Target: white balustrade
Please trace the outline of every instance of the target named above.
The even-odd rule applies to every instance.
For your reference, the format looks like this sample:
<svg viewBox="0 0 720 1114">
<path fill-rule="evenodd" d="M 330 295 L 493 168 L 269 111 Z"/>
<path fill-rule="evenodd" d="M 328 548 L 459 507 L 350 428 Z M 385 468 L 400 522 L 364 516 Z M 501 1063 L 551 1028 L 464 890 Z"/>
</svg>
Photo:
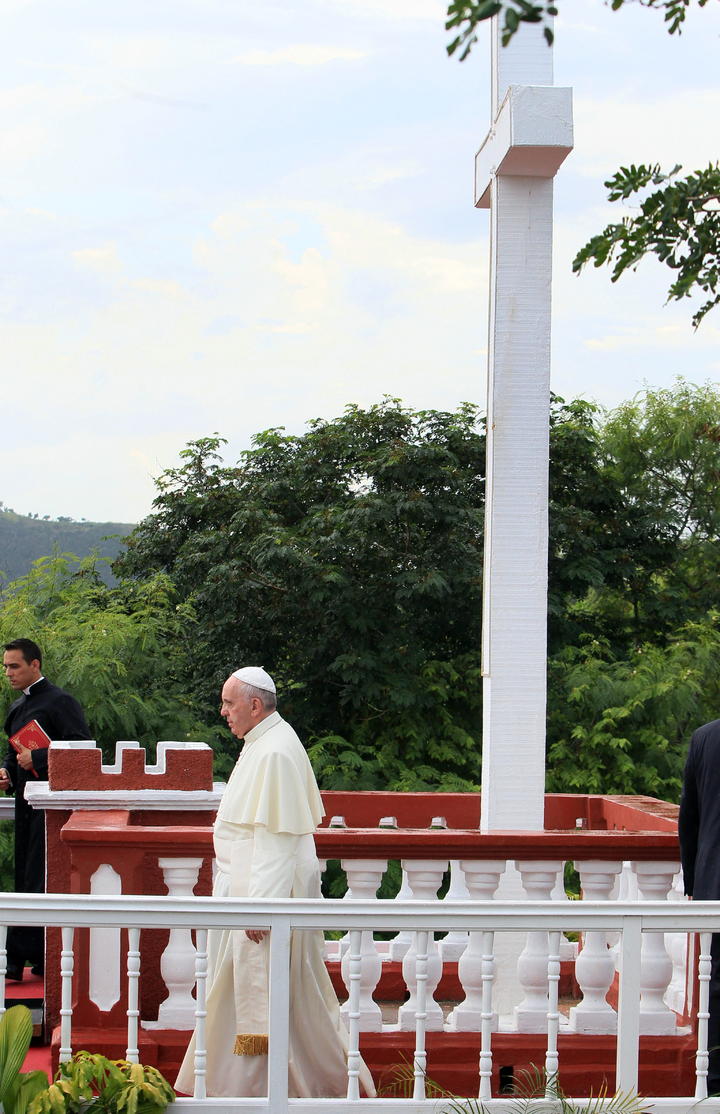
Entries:
<svg viewBox="0 0 720 1114">
<path fill-rule="evenodd" d="M 458 961 L 465 951 L 468 945 L 468 933 L 456 931 L 450 931 L 439 943 L 440 952 L 443 962 Z M 451 860 L 450 865 L 450 882 L 445 901 L 462 900 L 469 898 L 469 892 L 461 865 L 458 860 Z"/>
<path fill-rule="evenodd" d="M 561 932 L 552 930 L 548 935 L 549 954 L 548 959 L 548 987 L 547 1046 L 545 1063 L 546 1083 L 546 1098 L 552 1099 L 552 1086 L 559 1070 L 558 1037 L 560 1024 L 559 997 Z"/>
<path fill-rule="evenodd" d="M 640 1033 L 646 1035 L 674 1034 L 677 1027 L 677 1017 L 663 1001 L 673 973 L 673 964 L 665 946 L 664 933 L 646 930 L 643 934 L 641 965 Z M 665 901 L 672 886 L 674 877 L 679 869 L 678 862 L 635 862 L 634 868 L 641 897 L 646 901 Z"/>
<path fill-rule="evenodd" d="M 347 973 L 346 984 L 349 995 L 345 1017 L 348 1030 L 348 1079 L 347 1098 L 353 1100 L 360 1099 L 359 1084 L 360 1067 L 359 1036 L 361 1028 L 362 1010 L 361 1006 L 363 953 L 362 932 L 357 930 L 351 930 L 349 934 L 349 947 L 344 958 L 347 959 Z"/>
<path fill-rule="evenodd" d="M 411 947 L 413 942 L 413 934 L 408 931 L 401 931 L 389 942 L 388 955 L 389 959 L 397 962 L 401 962 Z M 401 886 L 395 899 L 401 901 L 412 899 L 412 891 L 410 887 L 406 870 L 402 869 Z"/>
<path fill-rule="evenodd" d="M 382 1016 L 380 1008 L 372 997 L 381 975 L 382 962 L 378 953 L 372 930 L 366 930 L 361 933 L 359 966 L 356 973 L 359 980 L 358 1023 L 360 1031 L 371 1032 L 382 1032 Z M 348 899 L 353 900 L 372 900 L 376 894 L 388 865 L 386 860 L 354 859 L 341 861 L 341 865 L 347 874 L 348 884 Z M 348 991 L 348 1000 L 341 1008 L 341 1012 L 347 1021 L 351 1008 L 351 984 L 350 951 L 349 947 L 343 955 L 341 967 L 342 976 Z"/>
<path fill-rule="evenodd" d="M 466 997 L 449 1014 L 446 1025 L 447 1030 L 458 1032 L 479 1031 L 486 1023 L 491 1031 L 496 1031 L 498 1026 L 497 1014 L 492 1011 L 492 988 L 495 976 L 495 958 L 493 952 L 493 933 L 471 931 L 467 948 L 458 962 L 458 975 Z M 489 902 L 493 900 L 506 865 L 505 860 L 463 861 L 460 864 L 468 892 L 472 899 L 479 902 Z"/>
<path fill-rule="evenodd" d="M 139 1063 L 139 987 L 141 963 L 140 942 L 140 929 L 132 926 L 128 931 L 127 978 L 128 992 L 127 1015 L 127 1044 L 125 1057 L 128 1062 Z"/>
<path fill-rule="evenodd" d="M 514 1010 L 515 1026 L 519 1032 L 530 1033 L 546 1031 L 549 1006 L 547 977 L 549 949 L 548 932 L 534 930 L 527 933 L 526 945 L 518 960 L 517 967 L 518 978 L 525 997 Z M 528 899 L 537 901 L 550 899 L 557 880 L 558 873 L 563 869 L 564 863 L 555 861 L 516 861 L 515 866 L 521 876 L 523 886 Z"/>
<path fill-rule="evenodd" d="M 585 932 L 582 946 L 575 963 L 575 975 L 582 994 L 582 1001 L 570 1010 L 569 1028 L 578 1033 L 611 1034 L 617 1032 L 617 1014 L 606 999 L 615 975 L 615 957 L 608 947 L 607 933 L 603 930 L 591 930 Z M 574 863 L 580 876 L 583 898 L 589 901 L 608 901 L 623 868 L 622 861 L 587 860 Z"/>
<path fill-rule="evenodd" d="M 671 980 L 664 997 L 664 1002 L 673 1012 L 680 1014 L 685 1013 L 688 978 L 689 938 L 687 933 L 680 932 L 664 933 L 665 945 L 673 965 L 673 972 Z M 688 899 L 684 893 L 684 888 L 682 870 L 675 875 L 668 897 L 669 902 L 676 903 L 686 903 Z"/>
<path fill-rule="evenodd" d="M 698 965 L 698 999 L 697 1022 L 696 1083 L 695 1099 L 703 1099 L 707 1098 L 707 1083 L 709 1060 L 708 1037 L 709 1007 L 709 997 L 712 961 L 711 952 L 712 933 L 700 933 L 700 953 Z"/>
<path fill-rule="evenodd" d="M 428 999 L 429 991 L 428 978 L 430 954 L 430 941 L 434 939 L 431 932 L 426 930 L 416 932 L 411 951 L 415 952 L 415 982 L 416 986 L 414 1015 L 416 1036 L 413 1062 L 414 1068 L 414 1082 L 413 1099 L 420 1101 L 425 1099 L 425 1083 L 427 1060 L 425 1038 L 428 1027 Z"/>
<path fill-rule="evenodd" d="M 74 928 L 66 926 L 61 929 L 61 995 L 59 1064 L 69 1061 L 72 1056 L 71 1036 L 72 1028 L 73 1002 L 73 991 L 72 987 L 74 968 L 74 955 L 73 948 Z"/>
<path fill-rule="evenodd" d="M 184 929 L 194 925 L 197 933 L 196 1098 L 204 1099 L 207 928 L 231 928 L 249 916 L 254 923 L 270 923 L 276 936 L 270 984 L 270 1078 L 274 1091 L 270 1109 L 289 1110 L 287 1099 L 289 933 L 324 928 L 337 931 L 349 926 L 354 935 L 350 949 L 352 1006 L 350 1054 L 348 1058 L 350 1099 L 332 1100 L 336 1114 L 355 1108 L 359 1004 L 362 931 L 371 926 L 386 933 L 401 923 L 417 933 L 414 1018 L 415 1042 L 414 1074 L 416 1102 L 422 1102 L 426 1031 L 432 1027 L 427 1009 L 433 1010 L 432 927 L 440 931 L 456 928 L 480 934 L 483 952 L 492 961 L 493 934 L 510 931 L 519 920 L 523 929 L 546 934 L 547 1042 L 544 1067 L 551 1076 L 556 1069 L 559 1014 L 557 1007 L 561 929 L 586 933 L 602 933 L 610 926 L 621 928 L 623 941 L 615 1070 L 618 1088 L 637 1090 L 641 991 L 647 996 L 648 980 L 642 965 L 643 935 L 659 935 L 677 928 L 700 935 L 699 979 L 691 989 L 699 991 L 695 1096 L 659 1097 L 656 1105 L 667 1114 L 685 1114 L 706 1095 L 708 1062 L 708 997 L 711 933 L 720 920 L 720 902 L 666 902 L 663 887 L 671 884 L 675 864 L 646 864 L 637 872 L 642 897 L 662 895 L 660 900 L 618 903 L 586 900 L 565 905 L 552 901 L 477 901 L 437 902 L 432 893 L 440 883 L 444 863 L 406 863 L 416 899 L 404 907 L 400 921 L 393 902 L 358 901 L 353 908 L 341 901 L 276 900 L 263 909 L 253 903 L 238 911 L 236 900 L 121 895 L 55 894 L 3 894 L 4 918 L 9 924 L 38 924 L 62 930 L 61 956 L 60 1057 L 65 1062 L 72 1054 L 73 991 L 82 996 L 87 984 L 74 979 L 73 929 L 67 926 L 69 920 L 80 928 L 82 944 L 90 927 L 127 928 L 128 957 L 121 967 L 128 981 L 128 1053 L 133 1056 L 137 1047 L 133 1022 L 138 1003 L 139 929 Z M 492 977 L 485 980 L 480 1055 L 480 1098 L 489 1100 L 493 1064 L 489 1026 L 492 992 Z M 471 893 L 478 892 L 477 874 L 487 873 L 489 863 L 463 863 Z M 524 871 L 529 892 L 552 885 L 553 878 L 538 879 L 539 863 Z M 383 1099 L 387 1114 L 401 1114 L 408 1099 Z M 494 893 L 495 877 L 479 882 L 481 888 Z M 588 899 L 588 864 L 582 864 Z M 703 1103 L 711 1114 L 719 1103 Z M 2 962 L 3 933 L 0 927 L 0 966 Z M 667 1076 L 657 1076 L 660 1089 Z"/>
<path fill-rule="evenodd" d="M 206 1038 L 206 1023 L 207 1011 L 206 1007 L 207 991 L 208 945 L 208 930 L 197 928 L 196 933 L 196 961 L 195 968 L 196 980 L 195 1039 L 194 1071 L 195 1075 L 194 1099 L 206 1099 L 206 1092 L 207 1059 Z"/>
<path fill-rule="evenodd" d="M 7 968 L 7 954 L 6 949 L 7 927 L 4 925 L 0 925 L 0 1018 L 5 1011 L 5 979 Z"/>
<path fill-rule="evenodd" d="M 196 950 L 193 944 L 191 929 L 173 927 L 170 931 L 167 945 L 162 955 L 160 965 L 162 977 L 168 989 L 168 997 L 160 1004 L 157 1023 L 145 1022 L 144 1028 L 168 1028 L 186 1030 L 194 1028 L 196 1004 L 193 994 L 195 983 Z M 158 860 L 169 896 L 189 897 L 193 894 L 203 860 L 199 858 L 162 857 Z"/>
<path fill-rule="evenodd" d="M 423 992 L 425 1000 L 422 1012 L 426 1015 L 425 1028 L 429 1031 L 439 1031 L 443 1029 L 443 1011 L 433 996 L 442 974 L 442 962 L 433 933 L 429 931 L 427 942 L 427 962 L 423 961 Z M 427 901 L 436 898 L 445 872 L 448 868 L 448 861 L 428 860 L 404 860 L 401 865 L 406 872 L 413 900 Z M 402 966 L 403 974 L 409 993 L 409 1000 L 401 1006 L 398 1012 L 398 1028 L 402 1031 L 410 1031 L 417 1028 L 416 1015 L 418 1008 L 418 970 L 417 966 L 418 946 L 416 933 L 411 946 L 404 957 Z"/>
</svg>

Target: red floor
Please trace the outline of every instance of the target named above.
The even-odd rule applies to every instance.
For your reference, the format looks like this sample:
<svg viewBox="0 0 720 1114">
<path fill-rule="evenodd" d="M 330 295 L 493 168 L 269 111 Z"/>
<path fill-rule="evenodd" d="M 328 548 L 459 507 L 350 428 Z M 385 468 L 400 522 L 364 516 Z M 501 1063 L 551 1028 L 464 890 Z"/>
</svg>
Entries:
<svg viewBox="0 0 720 1114">
<path fill-rule="evenodd" d="M 42 977 L 32 975 L 30 968 L 26 968 L 22 982 L 7 981 L 5 988 L 5 1004 L 7 1009 L 13 1005 L 22 1003 L 32 1010 L 35 1018 L 42 1015 L 42 1010 L 44 994 L 44 981 Z M 38 1070 L 45 1070 L 49 1076 L 51 1069 L 51 1056 L 49 1044 L 41 1044 L 40 1026 L 37 1025 L 38 1034 L 34 1039 L 23 1065 L 23 1071 Z"/>
</svg>

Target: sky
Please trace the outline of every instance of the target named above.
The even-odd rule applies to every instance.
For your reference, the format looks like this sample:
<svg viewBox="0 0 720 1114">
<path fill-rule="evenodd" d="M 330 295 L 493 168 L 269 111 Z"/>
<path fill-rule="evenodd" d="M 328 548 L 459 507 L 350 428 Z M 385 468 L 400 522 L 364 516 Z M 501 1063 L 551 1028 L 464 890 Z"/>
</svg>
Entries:
<svg viewBox="0 0 720 1114">
<path fill-rule="evenodd" d="M 473 159 L 489 128 L 489 35 L 484 27 L 472 56 L 462 64 L 446 56 L 445 6 L 430 0 L 0 0 L 0 352 L 4 401 L 0 499 L 18 512 L 133 523 L 150 512 L 157 475 L 176 464 L 187 441 L 217 433 L 227 439 L 226 460 L 234 462 L 259 430 L 281 426 L 299 435 L 310 418 L 335 418 L 349 402 L 370 406 L 389 394 L 414 408 L 452 409 L 464 400 L 484 405 L 487 333 L 488 213 L 472 205 Z M 667 273 L 652 260 L 613 285 L 605 268 L 572 276 L 571 259 L 587 238 L 623 212 L 606 201 L 603 180 L 627 162 L 682 163 L 688 171 L 718 159 L 720 2 L 692 9 L 682 37 L 667 35 L 660 14 L 630 3 L 614 14 L 601 0 L 560 0 L 556 24 L 555 83 L 574 87 L 575 149 L 556 178 L 552 389 L 566 398 L 583 397 L 612 408 L 644 388 L 670 386 L 678 375 L 696 383 L 719 380 L 720 309 L 693 332 L 691 302 L 664 305 Z"/>
</svg>

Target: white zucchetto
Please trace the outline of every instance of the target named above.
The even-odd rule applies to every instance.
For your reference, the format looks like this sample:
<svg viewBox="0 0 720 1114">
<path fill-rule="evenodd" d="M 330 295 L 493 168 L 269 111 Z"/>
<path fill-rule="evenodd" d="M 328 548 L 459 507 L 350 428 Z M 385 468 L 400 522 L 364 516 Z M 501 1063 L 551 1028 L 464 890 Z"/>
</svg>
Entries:
<svg viewBox="0 0 720 1114">
<path fill-rule="evenodd" d="M 237 679 L 246 684 L 265 691 L 276 694 L 276 687 L 272 678 L 262 667 L 244 667 L 233 672 L 232 676 Z"/>
</svg>

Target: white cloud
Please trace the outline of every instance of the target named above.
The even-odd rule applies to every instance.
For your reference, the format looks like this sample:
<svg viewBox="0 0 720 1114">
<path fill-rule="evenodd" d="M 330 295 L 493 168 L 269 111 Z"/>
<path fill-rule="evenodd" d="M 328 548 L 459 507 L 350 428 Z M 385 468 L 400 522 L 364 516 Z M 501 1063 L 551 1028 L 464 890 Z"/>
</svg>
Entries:
<svg viewBox="0 0 720 1114">
<path fill-rule="evenodd" d="M 414 236 L 399 225 L 355 209 L 288 202 L 276 206 L 257 201 L 220 215 L 196 247 L 197 272 L 186 283 L 143 275 L 119 259 L 114 243 L 78 250 L 74 259 L 100 282 L 113 278 L 113 298 L 85 312 L 79 332 L 62 319 L 40 330 L 29 325 L 6 326 L 2 338 L 3 352 L 24 383 L 23 397 L 15 401 L 16 429 L 31 417 L 35 398 L 42 398 L 45 421 L 35 422 L 39 441 L 44 441 L 72 386 L 73 420 L 79 443 L 87 433 L 85 460 L 94 460 L 85 480 L 89 492 L 81 513 L 90 518 L 98 497 L 89 490 L 101 487 L 106 507 L 123 505 L 122 516 L 139 517 L 147 508 L 148 486 L 138 482 L 136 465 L 128 456 L 134 443 L 158 430 L 157 470 L 170 464 L 185 439 L 219 430 L 232 438 L 237 451 L 260 429 L 280 423 L 299 431 L 310 416 L 334 416 L 351 400 L 368 405 L 389 392 L 413 405 L 447 407 L 465 399 L 482 400 L 483 367 L 478 352 L 485 339 L 484 309 L 485 261 L 480 243 L 448 245 L 438 239 Z M 45 513 L 80 513 L 63 501 L 64 484 L 76 482 L 78 447 L 58 451 L 62 468 L 45 472 L 43 504 L 27 508 Z M 116 501 L 123 467 L 131 471 L 135 503 Z M 108 429 L 108 447 L 98 451 L 99 429 Z M 4 454 L 17 451 L 12 441 L 5 440 Z"/>
<path fill-rule="evenodd" d="M 575 127 L 576 145 L 571 164 L 575 172 L 587 177 L 601 178 L 622 164 L 660 161 L 667 171 L 680 162 L 689 171 L 717 159 L 716 127 L 714 122 L 720 119 L 720 89 L 701 87 L 659 97 L 590 99 L 579 97 L 575 103 Z"/>
<path fill-rule="evenodd" d="M 246 66 L 281 66 L 292 65 L 304 67 L 320 66 L 339 61 L 358 61 L 369 57 L 366 51 L 338 46 L 307 43 L 284 46 L 271 50 L 257 49 L 246 51 L 231 60 Z"/>
<path fill-rule="evenodd" d="M 114 278 L 119 277 L 122 271 L 122 265 L 118 255 L 117 243 L 110 243 L 98 247 L 79 249 L 72 252 L 72 257 L 78 265 L 91 271 L 104 276 Z"/>
</svg>

